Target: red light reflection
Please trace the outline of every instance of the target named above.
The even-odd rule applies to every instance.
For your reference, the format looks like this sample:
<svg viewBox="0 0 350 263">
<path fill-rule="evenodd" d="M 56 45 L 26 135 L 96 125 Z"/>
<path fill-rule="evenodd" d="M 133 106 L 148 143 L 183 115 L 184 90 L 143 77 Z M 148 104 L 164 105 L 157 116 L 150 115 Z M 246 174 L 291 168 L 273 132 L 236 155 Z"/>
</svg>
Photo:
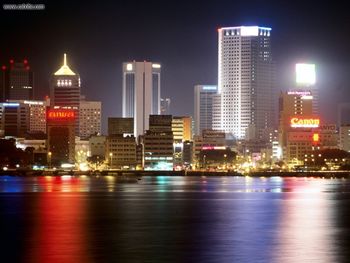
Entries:
<svg viewBox="0 0 350 263">
<path fill-rule="evenodd" d="M 45 189 L 38 198 L 37 212 L 38 216 L 33 228 L 33 233 L 28 250 L 28 257 L 26 260 L 30 262 L 48 262 L 52 263 L 69 262 L 91 262 L 88 251 L 86 223 L 87 218 L 86 211 L 86 200 L 83 194 L 79 193 L 80 187 L 84 187 L 85 183 L 83 183 L 77 178 L 73 178 L 51 177 L 46 177 L 38 178 L 39 185 Z"/>
</svg>

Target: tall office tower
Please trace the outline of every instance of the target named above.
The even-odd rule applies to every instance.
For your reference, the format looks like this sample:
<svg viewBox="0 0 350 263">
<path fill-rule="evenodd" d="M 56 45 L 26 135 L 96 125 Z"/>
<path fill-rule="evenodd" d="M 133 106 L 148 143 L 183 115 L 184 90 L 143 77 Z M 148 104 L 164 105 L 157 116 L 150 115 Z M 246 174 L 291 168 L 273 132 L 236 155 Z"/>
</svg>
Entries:
<svg viewBox="0 0 350 263">
<path fill-rule="evenodd" d="M 161 98 L 161 103 L 160 101 L 161 109 L 161 114 L 164 115 L 169 115 L 170 113 L 170 105 L 171 101 L 170 98 Z"/>
<path fill-rule="evenodd" d="M 200 135 L 204 129 L 212 129 L 213 121 L 212 116 L 213 118 L 213 96 L 217 94 L 218 90 L 217 86 L 211 85 L 194 85 L 194 111 L 195 133 L 196 135 Z"/>
<path fill-rule="evenodd" d="M 47 112 L 47 145 L 50 161 L 49 159 L 50 164 L 55 166 L 64 163 L 74 163 L 75 159 L 75 115 L 76 111 L 72 110 L 62 109 L 49 109 Z"/>
<path fill-rule="evenodd" d="M 134 118 L 134 133 L 135 137 L 142 136 L 147 129 L 148 131 L 149 123 L 149 115 L 153 114 L 160 115 L 160 71 L 161 65 L 150 62 L 137 62 L 129 62 L 123 63 L 123 117 L 128 118 Z"/>
<path fill-rule="evenodd" d="M 80 76 L 72 71 L 67 64 L 66 54 L 64 54 L 64 59 L 62 67 L 57 71 L 53 75 L 51 79 L 50 88 L 50 100 L 51 108 L 71 109 L 75 111 L 75 122 L 76 120 L 75 134 L 79 137 L 79 110 L 80 106 L 81 86 Z"/>
<path fill-rule="evenodd" d="M 319 113 L 319 93 L 317 88 L 315 84 L 316 84 L 316 75 L 315 64 L 309 64 L 299 63 L 295 65 L 296 77 L 296 83 L 297 89 L 307 90 L 311 91 L 312 97 L 313 95 L 313 99 L 312 106 L 313 104 L 312 114 L 317 116 Z"/>
<path fill-rule="evenodd" d="M 275 99 L 276 95 L 274 91 L 273 70 L 273 63 L 271 53 L 271 47 L 270 38 L 271 28 L 252 26 L 241 26 L 239 27 L 227 27 L 218 29 L 218 90 L 221 95 L 221 125 L 220 129 L 232 133 L 237 139 L 244 139 L 248 127 L 253 127 L 257 132 L 257 138 L 259 138 L 266 128 L 274 127 Z"/>
<path fill-rule="evenodd" d="M 22 62 L 16 62 L 11 59 L 9 66 L 2 66 L 1 76 L 0 81 L 0 102 L 3 102 L 7 100 L 33 100 L 34 81 L 34 77 L 27 60 L 26 59 Z"/>
<path fill-rule="evenodd" d="M 82 138 L 87 138 L 91 135 L 96 134 L 101 134 L 101 102 L 99 101 L 91 101 L 81 100 L 80 103 L 80 112 L 79 117 L 80 121 L 79 128 L 80 129 L 79 136 Z"/>
</svg>

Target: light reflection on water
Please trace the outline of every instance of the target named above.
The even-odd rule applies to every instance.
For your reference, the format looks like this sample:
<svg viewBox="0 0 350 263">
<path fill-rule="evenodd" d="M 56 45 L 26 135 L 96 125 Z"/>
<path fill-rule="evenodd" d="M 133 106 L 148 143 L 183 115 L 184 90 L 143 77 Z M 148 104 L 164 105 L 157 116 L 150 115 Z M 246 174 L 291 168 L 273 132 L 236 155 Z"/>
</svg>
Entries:
<svg viewBox="0 0 350 263">
<path fill-rule="evenodd" d="M 0 181 L 0 211 L 2 240 L 7 240 L 0 249 L 7 262 L 23 261 L 30 262 L 220 262 L 344 262 L 348 259 L 347 247 L 350 243 L 350 210 L 349 206 L 350 192 L 350 180 L 339 179 L 263 177 L 173 177 L 101 176 L 97 177 L 79 176 L 65 176 L 21 177 L 1 176 Z"/>
</svg>

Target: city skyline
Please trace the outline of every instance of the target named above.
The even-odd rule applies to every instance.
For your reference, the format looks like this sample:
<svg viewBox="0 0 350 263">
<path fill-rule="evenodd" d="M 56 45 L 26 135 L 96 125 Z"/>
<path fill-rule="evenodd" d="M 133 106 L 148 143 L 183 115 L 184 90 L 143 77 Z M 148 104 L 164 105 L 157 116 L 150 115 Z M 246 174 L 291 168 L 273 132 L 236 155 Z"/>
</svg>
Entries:
<svg viewBox="0 0 350 263">
<path fill-rule="evenodd" d="M 82 93 L 88 97 L 103 101 L 103 129 L 105 133 L 107 117 L 122 116 L 122 77 L 121 68 L 124 61 L 136 60 L 159 61 L 162 65 L 162 90 L 161 97 L 169 97 L 172 101 L 172 115 L 193 115 L 193 86 L 199 84 L 217 84 L 217 31 L 218 27 L 249 25 L 265 25 L 271 27 L 273 32 L 272 47 L 277 67 L 277 91 L 293 88 L 295 77 L 294 67 L 297 62 L 316 63 L 317 82 L 320 92 L 320 113 L 326 122 L 336 122 L 336 104 L 344 102 L 344 98 L 349 97 L 347 86 L 349 81 L 346 73 L 350 67 L 347 61 L 349 39 L 346 35 L 348 28 L 340 26 L 347 22 L 341 15 L 335 16 L 342 11 L 341 6 L 330 6 L 319 3 L 317 7 L 317 14 L 309 14 L 307 10 L 315 5 L 311 3 L 304 3 L 304 8 L 299 8 L 298 4 L 284 3 L 256 3 L 244 4 L 240 2 L 231 3 L 226 1 L 196 4 L 196 2 L 189 3 L 186 7 L 181 3 L 170 2 L 168 7 L 158 1 L 152 1 L 141 5 L 125 4 L 118 6 L 111 4 L 101 6 L 89 4 L 83 5 L 73 3 L 60 5 L 46 4 L 46 10 L 28 14 L 33 19 L 28 22 L 28 29 L 20 36 L 14 35 L 27 15 L 18 11 L 8 12 L 1 11 L 1 20 L 5 30 L 4 37 L 14 40 L 10 42 L 3 41 L 0 45 L 2 52 L 0 62 L 5 65 L 9 59 L 19 60 L 24 58 L 28 59 L 35 74 L 36 86 L 35 99 L 48 95 L 49 77 L 61 63 L 62 53 L 67 53 L 72 67 L 80 73 L 82 81 Z M 82 14 L 88 10 L 101 20 L 92 22 Z M 49 32 L 44 36 L 36 25 L 45 20 L 44 26 Z M 75 12 L 76 16 L 63 19 L 61 15 L 69 10 Z M 136 19 L 132 21 L 127 17 L 130 10 L 134 10 Z M 174 19 L 181 9 L 183 20 Z M 113 13 L 121 15 L 114 21 Z M 332 24 L 328 24 L 326 19 L 320 17 L 332 19 Z M 328 38 L 328 32 L 332 32 L 332 39 Z M 291 17 L 299 18 L 291 23 Z M 227 12 L 219 7 L 226 6 Z"/>
</svg>

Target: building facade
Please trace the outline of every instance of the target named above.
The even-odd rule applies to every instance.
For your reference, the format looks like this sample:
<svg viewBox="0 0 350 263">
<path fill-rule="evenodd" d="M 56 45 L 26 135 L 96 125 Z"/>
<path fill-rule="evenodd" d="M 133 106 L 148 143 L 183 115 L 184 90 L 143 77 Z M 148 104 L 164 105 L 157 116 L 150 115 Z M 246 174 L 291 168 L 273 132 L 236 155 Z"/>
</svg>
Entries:
<svg viewBox="0 0 350 263">
<path fill-rule="evenodd" d="M 340 149 L 345 151 L 350 152 L 350 125 L 341 125 L 339 131 L 339 147 Z"/>
<path fill-rule="evenodd" d="M 237 139 L 244 139 L 247 128 L 251 125 L 255 126 L 257 132 L 256 136 L 260 138 L 264 129 L 274 127 L 275 125 L 275 103 L 276 95 L 274 89 L 273 63 L 271 49 L 271 28 L 252 26 L 242 26 L 238 27 L 227 27 L 218 29 L 218 90 L 221 95 L 221 127 L 214 127 L 233 134 Z"/>
<path fill-rule="evenodd" d="M 49 105 L 49 100 L 47 99 L 43 101 L 17 100 L 10 100 L 4 103 L 0 103 L 0 135 L 4 136 L 25 137 L 32 135 L 39 134 L 46 135 L 46 110 Z"/>
<path fill-rule="evenodd" d="M 109 136 L 113 135 L 122 134 L 132 135 L 134 132 L 134 119 L 132 118 L 111 117 L 110 117 L 108 119 L 108 134 Z"/>
<path fill-rule="evenodd" d="M 204 129 L 213 129 L 213 96 L 217 95 L 218 91 L 217 86 L 213 85 L 195 85 L 194 88 L 194 117 L 195 129 L 194 133 L 199 136 Z"/>
<path fill-rule="evenodd" d="M 137 164 L 136 159 L 136 141 L 134 135 L 128 136 L 124 136 L 121 134 L 112 135 L 107 137 L 107 145 L 106 158 L 108 162 L 110 168 L 117 169 L 135 169 Z"/>
<path fill-rule="evenodd" d="M 172 170 L 174 164 L 173 160 L 174 150 L 173 146 L 174 144 L 172 128 L 172 115 L 150 115 L 149 122 L 149 128 L 143 137 L 144 153 L 144 170 Z"/>
<path fill-rule="evenodd" d="M 30 68 L 28 60 L 24 59 L 23 62 L 16 62 L 11 58 L 9 66 L 2 66 L 2 70 L 0 73 L 0 102 L 4 102 L 8 100 L 33 100 L 34 96 L 34 75 Z"/>
<path fill-rule="evenodd" d="M 123 118 L 134 118 L 134 136 L 137 137 L 143 134 L 148 129 L 149 119 L 149 115 L 154 114 L 160 114 L 160 72 L 161 68 L 160 64 L 149 62 L 137 62 L 129 62 L 123 63 L 123 98 L 122 102 Z"/>
<path fill-rule="evenodd" d="M 82 138 L 87 138 L 90 136 L 94 134 L 101 134 L 101 102 L 99 101 L 91 101 L 81 100 L 80 102 L 79 117 L 80 121 L 79 128 L 80 129 L 79 136 Z"/>
</svg>

